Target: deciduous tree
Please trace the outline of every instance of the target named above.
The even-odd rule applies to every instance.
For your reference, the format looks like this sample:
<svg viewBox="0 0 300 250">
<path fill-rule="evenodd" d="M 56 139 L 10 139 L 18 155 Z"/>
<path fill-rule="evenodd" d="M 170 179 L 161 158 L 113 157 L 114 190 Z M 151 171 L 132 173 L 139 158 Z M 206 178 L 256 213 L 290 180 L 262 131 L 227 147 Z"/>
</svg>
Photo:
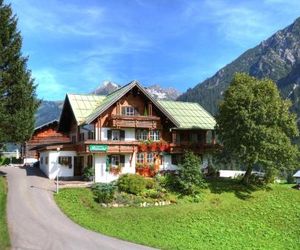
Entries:
<svg viewBox="0 0 300 250">
<path fill-rule="evenodd" d="M 297 162 L 299 155 L 297 146 L 292 144 L 291 139 L 299 134 L 296 122 L 296 115 L 289 111 L 291 105 L 290 101 L 282 99 L 275 83 L 268 79 L 259 80 L 244 73 L 237 73 L 231 83 L 231 84 L 224 94 L 224 100 L 220 103 L 219 110 L 217 117 L 217 132 L 226 152 L 230 154 L 232 158 L 243 164 L 247 168 L 243 180 L 247 184 L 254 165 L 259 165 L 268 173 L 276 170 L 292 168 Z"/>
</svg>

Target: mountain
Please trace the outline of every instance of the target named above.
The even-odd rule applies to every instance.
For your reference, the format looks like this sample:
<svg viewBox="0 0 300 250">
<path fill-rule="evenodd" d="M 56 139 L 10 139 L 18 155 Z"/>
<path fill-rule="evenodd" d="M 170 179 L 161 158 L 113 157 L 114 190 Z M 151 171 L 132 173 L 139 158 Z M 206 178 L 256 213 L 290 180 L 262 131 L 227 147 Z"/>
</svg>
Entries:
<svg viewBox="0 0 300 250">
<path fill-rule="evenodd" d="M 37 127 L 53 120 L 58 119 L 59 119 L 60 114 L 62 109 L 63 103 L 62 101 L 41 101 L 41 103 L 35 115 L 36 122 L 35 125 Z"/>
<path fill-rule="evenodd" d="M 152 96 L 158 99 L 172 100 L 176 100 L 180 94 L 180 92 L 176 89 L 171 87 L 163 88 L 159 85 L 157 84 L 147 87 L 146 89 Z"/>
<path fill-rule="evenodd" d="M 100 95 L 107 95 L 121 87 L 121 86 L 113 82 L 109 81 L 104 81 L 101 85 L 91 92 L 91 94 Z"/>
<path fill-rule="evenodd" d="M 36 116 L 35 114 L 36 120 L 36 127 L 42 125 L 55 119 L 59 119 L 63 104 L 63 101 L 41 101 L 41 104 L 37 111 Z M 151 95 L 158 99 L 163 99 L 174 100 L 178 97 L 180 93 L 176 89 L 172 88 L 163 88 L 158 85 L 153 85 L 149 87 L 148 86 L 147 90 Z M 113 82 L 109 81 L 104 81 L 101 85 L 91 92 L 90 94 L 103 95 L 107 95 L 121 87 L 121 86 Z"/>
<path fill-rule="evenodd" d="M 235 72 L 246 72 L 255 77 L 260 78 L 268 77 L 269 78 L 276 82 L 284 98 L 291 98 L 293 105 L 293 109 L 298 115 L 300 118 L 300 105 L 299 107 L 300 94 L 300 17 L 295 22 L 282 30 L 279 31 L 266 40 L 262 42 L 257 46 L 248 50 L 232 62 L 221 69 L 213 76 L 200 83 L 193 88 L 188 90 L 180 96 L 179 95 L 178 100 L 185 101 L 194 101 L 199 103 L 214 114 L 217 112 L 217 106 L 222 97 L 223 92 L 226 90 L 232 79 Z"/>
</svg>

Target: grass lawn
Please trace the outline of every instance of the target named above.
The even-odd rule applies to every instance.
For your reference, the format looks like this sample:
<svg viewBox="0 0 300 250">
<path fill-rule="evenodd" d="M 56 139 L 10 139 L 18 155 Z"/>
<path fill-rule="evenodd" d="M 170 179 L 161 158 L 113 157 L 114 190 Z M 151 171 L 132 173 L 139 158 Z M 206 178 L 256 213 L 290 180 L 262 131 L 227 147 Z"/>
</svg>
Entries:
<svg viewBox="0 0 300 250">
<path fill-rule="evenodd" d="M 6 215 L 6 198 L 7 190 L 6 181 L 4 177 L 2 176 L 0 176 L 0 249 L 9 249 L 10 243 L 8 230 L 7 226 Z"/>
<path fill-rule="evenodd" d="M 62 189 L 59 194 L 55 196 L 56 201 L 62 210 L 73 220 L 84 227 L 108 235 L 134 242 L 163 249 L 299 249 L 300 243 L 300 191 L 292 189 L 290 185 L 272 185 L 270 189 L 258 190 L 248 190 L 230 182 L 216 182 L 209 184 L 209 188 L 203 193 L 203 200 L 199 203 L 184 203 L 176 205 L 161 207 L 137 208 L 103 208 L 94 202 L 92 192 L 88 189 L 83 188 L 73 189 Z"/>
</svg>

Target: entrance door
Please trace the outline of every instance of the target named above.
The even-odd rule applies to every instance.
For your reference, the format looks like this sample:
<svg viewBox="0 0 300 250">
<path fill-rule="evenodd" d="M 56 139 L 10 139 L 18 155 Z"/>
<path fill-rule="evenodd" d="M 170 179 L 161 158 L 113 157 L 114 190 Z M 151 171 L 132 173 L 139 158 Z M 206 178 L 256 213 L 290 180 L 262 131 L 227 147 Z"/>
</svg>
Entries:
<svg viewBox="0 0 300 250">
<path fill-rule="evenodd" d="M 83 171 L 84 159 L 84 157 L 82 156 L 75 156 L 74 159 L 74 176 L 81 176 Z"/>
</svg>

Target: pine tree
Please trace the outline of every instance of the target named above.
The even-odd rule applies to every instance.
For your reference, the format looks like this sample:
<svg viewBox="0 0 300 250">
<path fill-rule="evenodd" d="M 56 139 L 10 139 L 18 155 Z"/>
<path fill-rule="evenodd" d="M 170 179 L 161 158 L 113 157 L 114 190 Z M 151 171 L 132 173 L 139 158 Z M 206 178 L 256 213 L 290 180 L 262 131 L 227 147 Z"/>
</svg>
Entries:
<svg viewBox="0 0 300 250">
<path fill-rule="evenodd" d="M 22 38 L 20 32 L 17 28 L 17 17 L 12 13 L 12 9 L 10 5 L 4 4 L 3 0 L 0 0 L 0 143 L 11 142 L 22 142 L 28 139 L 32 134 L 34 127 L 34 115 L 38 106 L 38 102 L 35 95 L 36 88 L 30 72 L 27 68 L 27 58 L 23 56 L 21 51 L 22 43 Z"/>
</svg>

